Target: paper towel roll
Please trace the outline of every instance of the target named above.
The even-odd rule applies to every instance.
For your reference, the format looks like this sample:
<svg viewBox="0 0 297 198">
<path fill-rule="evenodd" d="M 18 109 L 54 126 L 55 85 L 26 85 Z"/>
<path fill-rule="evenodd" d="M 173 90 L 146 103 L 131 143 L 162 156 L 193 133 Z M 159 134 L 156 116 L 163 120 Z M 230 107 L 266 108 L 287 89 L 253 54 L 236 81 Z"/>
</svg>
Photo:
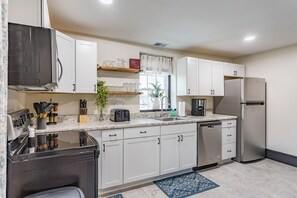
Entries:
<svg viewBox="0 0 297 198">
<path fill-rule="evenodd" d="M 182 117 L 186 116 L 185 111 L 185 102 L 178 102 L 178 114 L 181 118 Z"/>
</svg>

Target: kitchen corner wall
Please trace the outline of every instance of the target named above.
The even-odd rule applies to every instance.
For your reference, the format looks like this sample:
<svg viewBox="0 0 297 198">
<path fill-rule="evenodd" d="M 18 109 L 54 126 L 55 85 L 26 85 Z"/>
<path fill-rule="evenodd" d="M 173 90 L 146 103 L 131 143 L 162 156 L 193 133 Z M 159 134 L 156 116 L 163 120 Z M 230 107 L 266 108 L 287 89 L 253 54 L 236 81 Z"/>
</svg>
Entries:
<svg viewBox="0 0 297 198">
<path fill-rule="evenodd" d="M 297 98 L 297 93 L 296 89 L 297 81 L 296 74 L 297 76 L 297 45 L 294 45 L 274 50 L 256 54 L 236 59 L 234 61 L 246 65 L 246 75 L 249 77 L 260 77 L 266 79 L 267 87 L 267 100 L 266 104 L 267 112 L 267 148 L 276 151 L 292 155 L 297 156 L 297 145 L 296 120 L 297 104 L 296 106 Z"/>
<path fill-rule="evenodd" d="M 174 72 L 172 78 L 172 91 L 171 89 L 172 103 L 173 107 L 175 107 L 177 102 L 176 93 L 176 84 L 175 80 L 176 70 L 176 59 L 187 56 L 231 62 L 231 59 L 209 55 L 187 53 L 179 51 L 133 44 L 110 40 L 67 32 L 63 32 L 77 39 L 84 40 L 93 41 L 98 43 L 98 58 L 97 62 L 100 66 L 106 60 L 115 60 L 118 58 L 124 58 L 128 65 L 129 58 L 139 58 L 140 51 L 152 54 L 168 56 L 174 58 L 173 62 Z M 95 103 L 95 95 L 87 94 L 20 94 L 10 90 L 9 95 L 9 110 L 12 111 L 23 107 L 27 107 L 34 113 L 33 102 L 40 101 L 48 101 L 52 98 L 53 101 L 59 103 L 59 115 L 74 115 L 79 113 L 79 99 L 83 98 L 88 101 L 88 114 L 97 114 L 97 109 Z M 139 113 L 139 96 L 109 96 L 109 103 L 106 112 L 108 113 L 110 109 L 118 107 L 129 109 L 131 113 Z M 107 76 L 120 79 L 118 80 L 111 80 L 104 78 L 105 73 L 101 71 L 98 74 L 98 79 L 104 80 L 109 84 L 113 83 L 113 86 L 126 81 L 139 81 L 139 74 L 112 73 L 110 71 Z M 188 111 L 191 100 L 188 98 L 183 97 L 178 100 L 185 100 L 187 103 Z M 208 104 L 212 104 L 212 98 L 208 96 Z"/>
</svg>

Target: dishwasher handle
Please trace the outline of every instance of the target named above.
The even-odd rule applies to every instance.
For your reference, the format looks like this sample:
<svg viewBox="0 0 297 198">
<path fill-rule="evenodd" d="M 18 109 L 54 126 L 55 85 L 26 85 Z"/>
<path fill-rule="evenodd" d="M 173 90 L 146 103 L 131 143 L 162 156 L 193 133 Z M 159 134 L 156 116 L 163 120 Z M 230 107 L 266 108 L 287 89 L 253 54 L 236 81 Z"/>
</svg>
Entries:
<svg viewBox="0 0 297 198">
<path fill-rule="evenodd" d="M 208 122 L 200 123 L 199 122 L 198 127 L 203 127 L 214 128 L 216 126 L 222 125 L 221 121 L 218 121 L 214 122 Z"/>
</svg>

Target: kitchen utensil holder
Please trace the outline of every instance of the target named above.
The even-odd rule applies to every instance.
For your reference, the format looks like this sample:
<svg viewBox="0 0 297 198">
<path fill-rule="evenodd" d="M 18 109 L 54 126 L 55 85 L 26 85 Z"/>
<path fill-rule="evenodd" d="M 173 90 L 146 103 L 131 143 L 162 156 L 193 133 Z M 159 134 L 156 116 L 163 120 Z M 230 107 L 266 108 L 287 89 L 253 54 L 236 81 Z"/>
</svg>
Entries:
<svg viewBox="0 0 297 198">
<path fill-rule="evenodd" d="M 46 118 L 42 118 L 38 117 L 37 120 L 37 128 L 38 130 L 45 129 L 46 129 Z"/>
<path fill-rule="evenodd" d="M 80 108 L 80 113 L 78 122 L 79 121 L 81 123 L 87 123 L 88 118 L 87 113 L 87 108 Z"/>
</svg>

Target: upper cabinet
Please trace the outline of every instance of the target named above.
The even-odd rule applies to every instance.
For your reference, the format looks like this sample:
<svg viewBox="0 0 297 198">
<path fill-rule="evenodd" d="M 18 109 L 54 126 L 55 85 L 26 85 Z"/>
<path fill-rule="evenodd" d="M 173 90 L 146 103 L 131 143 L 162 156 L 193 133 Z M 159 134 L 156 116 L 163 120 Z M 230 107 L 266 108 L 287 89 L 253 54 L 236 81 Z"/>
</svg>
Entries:
<svg viewBox="0 0 297 198">
<path fill-rule="evenodd" d="M 245 67 L 242 65 L 230 63 L 224 63 L 224 76 L 233 77 L 245 77 Z"/>
<path fill-rule="evenodd" d="M 79 93 L 96 93 L 97 91 L 97 43 L 95 42 L 84 41 L 80 40 L 76 40 L 76 92 Z"/>
<path fill-rule="evenodd" d="M 198 59 L 194 58 L 193 58 L 188 57 L 177 60 L 177 95 L 183 96 L 187 95 L 192 96 L 198 95 L 198 78 L 197 80 L 198 72 Z"/>
<path fill-rule="evenodd" d="M 9 0 L 8 13 L 8 21 L 11 23 L 15 23 L 32 26 L 51 28 L 49 14 L 48 9 L 47 0 L 25 0 L 27 1 L 19 0 Z"/>
<path fill-rule="evenodd" d="M 56 92 L 60 92 L 73 93 L 75 90 L 75 72 L 76 68 L 75 59 L 75 39 L 64 34 L 60 32 L 56 31 L 57 51 L 57 56 L 58 74 L 58 85 L 55 89 Z"/>
<path fill-rule="evenodd" d="M 209 60 L 186 57 L 177 61 L 177 95 L 180 96 L 224 96 L 224 67 L 223 63 Z"/>
</svg>

